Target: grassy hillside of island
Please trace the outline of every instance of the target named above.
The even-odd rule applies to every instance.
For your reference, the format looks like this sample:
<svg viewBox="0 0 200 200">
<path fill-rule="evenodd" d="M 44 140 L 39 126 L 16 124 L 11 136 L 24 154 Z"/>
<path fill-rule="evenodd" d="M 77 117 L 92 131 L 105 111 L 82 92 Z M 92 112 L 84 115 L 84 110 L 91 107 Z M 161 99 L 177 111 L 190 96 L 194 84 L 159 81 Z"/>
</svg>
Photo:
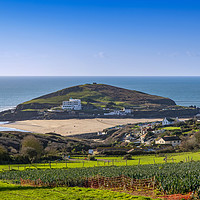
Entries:
<svg viewBox="0 0 200 200">
<path fill-rule="evenodd" d="M 109 118 L 125 118 L 129 117 L 134 118 L 153 118 L 176 117 L 192 117 L 198 113 L 199 113 L 199 108 L 178 106 L 172 99 L 164 97 L 149 94 L 134 90 L 126 89 L 109 85 L 92 83 L 94 84 L 87 84 L 70 87 L 48 94 L 39 97 L 20 104 L 13 110 L 4 111 L 0 113 L 0 121 L 14 121 L 32 119 L 51 119 L 94 118 L 98 117 Z M 63 109 L 62 106 L 63 101 L 69 101 L 70 98 L 75 99 L 81 99 L 81 109 Z"/>
<path fill-rule="evenodd" d="M 133 107 L 151 106 L 155 107 L 160 106 L 171 106 L 176 105 L 174 101 L 168 98 L 152 95 L 137 91 L 133 90 L 126 89 L 113 86 L 104 84 L 87 84 L 83 85 L 80 85 L 67 88 L 45 95 L 23 103 L 17 106 L 17 110 L 28 109 L 36 109 L 49 108 L 56 107 L 61 105 L 63 101 L 67 101 L 70 98 L 81 99 L 83 105 L 92 105 L 97 108 L 102 108 L 111 106 L 114 108 L 118 108 L 120 109 L 124 107 L 128 107 L 135 108 Z"/>
</svg>

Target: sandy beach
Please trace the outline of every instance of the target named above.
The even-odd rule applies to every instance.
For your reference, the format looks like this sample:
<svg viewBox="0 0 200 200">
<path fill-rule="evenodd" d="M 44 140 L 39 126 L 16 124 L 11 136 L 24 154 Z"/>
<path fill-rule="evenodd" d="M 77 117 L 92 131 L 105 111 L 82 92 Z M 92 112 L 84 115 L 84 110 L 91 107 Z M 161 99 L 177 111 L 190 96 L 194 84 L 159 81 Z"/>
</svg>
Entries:
<svg viewBox="0 0 200 200">
<path fill-rule="evenodd" d="M 57 120 L 32 120 L 20 121 L 13 123 L 2 125 L 2 127 L 6 127 L 19 129 L 36 133 L 45 133 L 54 132 L 63 135 L 67 136 L 68 135 L 72 135 L 102 131 L 103 129 L 118 125 L 121 125 L 129 123 L 147 122 L 156 121 L 161 121 L 161 119 L 109 119 L 99 118 L 97 119 L 77 119 Z"/>
</svg>

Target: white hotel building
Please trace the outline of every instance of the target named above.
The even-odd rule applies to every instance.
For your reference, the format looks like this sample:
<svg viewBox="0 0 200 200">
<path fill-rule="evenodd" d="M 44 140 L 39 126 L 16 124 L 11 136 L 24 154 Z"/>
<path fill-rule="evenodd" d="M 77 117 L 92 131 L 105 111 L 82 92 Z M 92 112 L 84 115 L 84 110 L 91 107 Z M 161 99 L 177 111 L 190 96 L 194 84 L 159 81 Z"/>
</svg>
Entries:
<svg viewBox="0 0 200 200">
<path fill-rule="evenodd" d="M 81 100 L 80 99 L 76 99 L 70 98 L 69 101 L 63 101 L 62 108 L 62 109 L 71 110 L 81 110 L 82 109 L 81 104 Z"/>
</svg>

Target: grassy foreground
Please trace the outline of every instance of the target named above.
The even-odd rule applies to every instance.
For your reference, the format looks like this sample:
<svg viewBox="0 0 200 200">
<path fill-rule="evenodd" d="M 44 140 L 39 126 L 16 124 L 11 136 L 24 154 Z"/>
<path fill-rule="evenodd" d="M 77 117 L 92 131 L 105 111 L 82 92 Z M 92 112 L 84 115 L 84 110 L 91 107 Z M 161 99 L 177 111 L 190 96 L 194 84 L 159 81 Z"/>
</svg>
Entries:
<svg viewBox="0 0 200 200">
<path fill-rule="evenodd" d="M 154 164 L 164 164 L 165 162 L 164 158 L 167 156 L 167 163 L 171 163 L 173 162 L 177 163 L 182 161 L 185 162 L 193 160 L 194 161 L 200 161 L 200 152 L 186 152 L 182 153 L 164 154 L 160 156 L 156 155 L 145 155 L 135 156 L 131 157 L 134 159 L 125 161 L 122 156 L 114 157 L 96 157 L 98 161 L 91 161 L 85 160 L 85 157 L 72 157 L 72 160 L 67 161 L 67 163 L 65 162 L 54 162 L 50 164 L 48 163 L 35 163 L 31 165 L 29 164 L 16 164 L 4 165 L 0 165 L 0 171 L 9 170 L 25 170 L 26 168 L 35 169 L 48 169 L 53 168 L 51 169 L 64 168 L 76 168 L 89 167 L 110 166 L 112 165 L 117 166 L 124 166 L 128 165 L 128 166 L 141 164 L 139 165 Z"/>
<path fill-rule="evenodd" d="M 106 199 L 110 200 L 115 199 L 126 200 L 124 199 L 143 200 L 151 200 L 151 198 L 147 197 L 134 196 L 124 193 L 117 192 L 106 190 L 102 190 L 86 188 L 74 187 L 65 187 L 47 188 L 43 188 L 23 187 L 12 184 L 0 182 L 0 192 L 1 196 L 0 199 L 5 200 L 20 200 L 24 199 L 29 200 L 78 200 L 99 200 Z"/>
</svg>

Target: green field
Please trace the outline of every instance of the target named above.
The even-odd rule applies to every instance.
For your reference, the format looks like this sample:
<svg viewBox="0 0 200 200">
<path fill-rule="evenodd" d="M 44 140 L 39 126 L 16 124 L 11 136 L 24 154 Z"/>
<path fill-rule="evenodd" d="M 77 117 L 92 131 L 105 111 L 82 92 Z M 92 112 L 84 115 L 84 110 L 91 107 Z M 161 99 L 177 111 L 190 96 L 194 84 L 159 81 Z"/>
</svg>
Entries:
<svg viewBox="0 0 200 200">
<path fill-rule="evenodd" d="M 109 199 L 107 200 L 117 199 L 126 200 L 124 199 L 143 200 L 151 200 L 151 198 L 134 196 L 124 193 L 110 191 L 108 190 L 102 190 L 86 188 L 74 187 L 65 187 L 45 188 L 23 187 L 17 185 L 6 183 L 0 182 L 0 192 L 1 196 L 0 199 L 3 200 L 24 200 L 22 199 L 31 200 L 96 200 Z"/>
<path fill-rule="evenodd" d="M 23 103 L 24 104 L 38 103 L 41 104 L 48 104 L 61 105 L 63 101 L 65 101 L 72 97 L 73 98 L 77 99 L 77 98 L 82 100 L 82 104 L 87 104 L 87 100 L 90 99 L 92 99 L 96 101 L 90 103 L 98 107 L 105 107 L 105 106 L 107 103 L 112 101 L 113 102 L 117 105 L 116 106 L 122 107 L 126 106 L 130 106 L 130 104 L 123 102 L 113 101 L 115 100 L 111 97 L 96 91 L 91 91 L 91 90 L 87 88 L 87 85 L 83 85 L 79 87 L 83 89 L 82 91 L 70 92 L 68 94 L 55 96 L 48 98 L 39 98 L 28 101 Z"/>
<path fill-rule="evenodd" d="M 181 130 L 181 127 L 176 127 L 173 126 L 169 127 L 165 127 L 159 129 L 172 130 Z"/>
<path fill-rule="evenodd" d="M 160 192 L 164 191 L 168 194 L 174 194 L 179 193 L 184 194 L 189 192 L 198 190 L 199 182 L 199 176 L 200 162 L 187 162 L 192 160 L 195 161 L 200 161 L 200 152 L 190 152 L 186 153 L 180 153 L 157 155 L 133 156 L 133 160 L 124 161 L 122 156 L 108 157 L 96 157 L 98 161 L 91 161 L 85 160 L 85 157 L 71 157 L 71 161 L 54 163 L 41 163 L 30 165 L 17 164 L 13 165 L 0 165 L 0 176 L 2 181 L 10 181 L 8 183 L 0 182 L 0 187 L 1 199 L 17 200 L 24 199 L 30 200 L 33 199 L 39 200 L 52 199 L 64 200 L 71 199 L 75 200 L 112 199 L 127 199 L 146 200 L 151 198 L 142 197 L 138 197 L 124 193 L 107 190 L 105 188 L 100 190 L 98 189 L 84 188 L 84 181 L 86 177 L 94 177 L 98 175 L 105 177 L 118 177 L 122 175 L 130 178 L 139 180 L 140 179 L 144 180 L 155 177 L 159 184 L 157 188 Z M 10 183 L 20 183 L 20 177 L 24 180 L 34 180 L 32 181 L 40 180 L 45 184 L 42 186 L 54 186 L 52 187 L 32 187 L 15 185 Z M 167 163 L 165 163 L 164 159 L 167 155 Z M 59 187 L 53 187 L 57 185 Z M 11 171 L 6 171 L 10 169 Z"/>
<path fill-rule="evenodd" d="M 76 168 L 89 167 L 108 166 L 115 165 L 115 166 L 136 165 L 141 164 L 139 165 L 154 164 L 160 164 L 165 163 L 164 159 L 167 155 L 167 161 L 168 163 L 175 162 L 183 162 L 192 160 L 195 161 L 199 161 L 200 159 L 200 152 L 186 152 L 184 153 L 163 154 L 161 155 L 148 155 L 134 156 L 133 155 L 132 160 L 123 160 L 123 156 L 115 157 L 96 157 L 98 161 L 91 161 L 85 160 L 85 157 L 72 157 L 72 161 L 70 160 L 65 162 L 61 162 L 45 163 L 23 164 L 22 164 L 0 165 L 0 171 L 16 169 L 14 170 L 24 170 L 27 168 L 37 169 L 38 168 L 42 169 L 51 168 Z"/>
<path fill-rule="evenodd" d="M 193 192 L 200 197 L 200 162 L 196 162 L 192 162 L 180 163 L 172 163 L 149 165 L 127 166 L 94 167 L 90 168 L 82 168 L 60 169 L 33 170 L 15 171 L 6 171 L 0 173 L 0 180 L 11 181 L 17 184 L 21 183 L 24 187 L 28 185 L 42 187 L 58 187 L 62 186 L 69 187 L 93 187 L 101 189 L 115 189 L 118 191 L 136 191 L 139 189 L 146 192 L 149 188 L 152 191 L 156 190 L 160 192 L 161 195 L 166 194 L 185 194 Z"/>
</svg>

